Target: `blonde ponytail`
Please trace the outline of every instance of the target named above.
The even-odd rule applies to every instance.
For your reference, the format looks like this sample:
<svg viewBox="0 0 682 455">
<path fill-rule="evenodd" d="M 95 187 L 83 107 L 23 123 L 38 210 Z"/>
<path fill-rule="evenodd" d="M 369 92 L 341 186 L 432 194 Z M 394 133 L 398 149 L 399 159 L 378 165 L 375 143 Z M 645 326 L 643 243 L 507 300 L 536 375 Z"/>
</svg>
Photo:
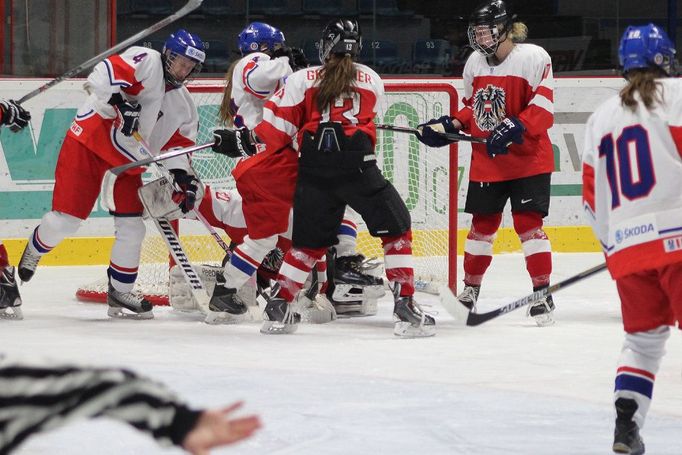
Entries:
<svg viewBox="0 0 682 455">
<path fill-rule="evenodd" d="M 524 23 L 520 22 L 514 22 L 511 26 L 507 36 L 515 43 L 523 42 L 527 39 L 528 33 L 528 28 Z"/>
<path fill-rule="evenodd" d="M 230 127 L 234 126 L 234 117 L 237 113 L 233 111 L 231 100 L 232 101 L 231 93 L 232 91 L 232 77 L 236 66 L 240 59 L 233 61 L 226 72 L 225 77 L 226 83 L 219 111 L 219 118 L 220 122 L 223 126 Z"/>
</svg>

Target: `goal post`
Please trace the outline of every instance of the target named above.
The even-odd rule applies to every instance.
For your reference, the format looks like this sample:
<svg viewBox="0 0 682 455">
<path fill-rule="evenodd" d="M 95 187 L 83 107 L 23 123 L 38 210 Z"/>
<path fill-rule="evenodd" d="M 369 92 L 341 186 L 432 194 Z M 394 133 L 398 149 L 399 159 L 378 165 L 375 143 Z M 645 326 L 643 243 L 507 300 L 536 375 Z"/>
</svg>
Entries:
<svg viewBox="0 0 682 455">
<path fill-rule="evenodd" d="M 387 180 L 392 182 L 406 203 L 412 217 L 413 247 L 416 278 L 448 285 L 451 289 L 455 289 L 457 265 L 457 217 L 458 175 L 457 144 L 438 149 L 425 147 L 414 135 L 378 129 L 376 146 L 377 162 Z M 377 123 L 413 127 L 432 118 L 454 114 L 457 109 L 457 93 L 453 85 L 442 79 L 412 79 L 386 78 L 385 82 L 386 94 L 377 109 Z M 163 241 L 153 228 L 148 227 L 143 247 L 136 289 L 156 304 L 167 304 L 169 275 L 168 253 Z M 224 85 L 224 80 L 195 80 L 188 86 L 199 111 L 199 123 L 198 143 L 209 141 L 218 122 L 218 113 Z M 225 254 L 197 221 L 182 220 L 179 228 L 182 242 L 191 262 L 219 264 Z M 230 173 L 236 163 L 235 159 L 206 150 L 193 153 L 192 162 L 202 181 L 215 189 L 230 189 L 236 187 Z M 365 225 L 360 219 L 358 226 L 357 251 L 368 257 L 383 258 L 380 240 L 369 235 Z M 97 282 L 81 286 L 76 293 L 79 300 L 105 302 L 106 298 L 106 276 Z"/>
</svg>

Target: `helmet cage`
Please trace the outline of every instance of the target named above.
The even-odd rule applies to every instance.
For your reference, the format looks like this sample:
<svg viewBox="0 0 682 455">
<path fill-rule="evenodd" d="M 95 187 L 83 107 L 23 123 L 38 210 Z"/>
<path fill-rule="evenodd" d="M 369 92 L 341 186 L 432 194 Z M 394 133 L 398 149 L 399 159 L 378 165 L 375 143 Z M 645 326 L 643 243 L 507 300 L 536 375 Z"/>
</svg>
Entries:
<svg viewBox="0 0 682 455">
<path fill-rule="evenodd" d="M 497 50 L 501 41 L 502 41 L 500 37 L 506 32 L 506 30 L 503 24 L 492 25 L 484 24 L 479 24 L 475 25 L 470 25 L 467 31 L 469 42 L 471 47 L 480 53 L 485 56 L 492 56 Z"/>
<path fill-rule="evenodd" d="M 164 49 L 162 56 L 164 75 L 166 82 L 176 88 L 181 86 L 187 83 L 199 73 L 200 73 L 203 66 L 202 64 L 194 60 L 183 55 L 181 55 L 168 49 Z M 180 79 L 172 73 L 173 66 L 175 61 L 178 57 L 186 58 L 194 62 L 194 67 L 188 75 L 181 79 Z"/>
<path fill-rule="evenodd" d="M 181 29 L 171 35 L 166 41 L 162 50 L 161 56 L 163 65 L 164 78 L 168 84 L 176 88 L 181 86 L 190 80 L 196 74 L 200 72 L 206 57 L 204 49 L 205 47 L 203 42 L 198 36 Z M 191 72 L 181 79 L 172 72 L 177 57 L 181 57 L 195 63 Z"/>
</svg>

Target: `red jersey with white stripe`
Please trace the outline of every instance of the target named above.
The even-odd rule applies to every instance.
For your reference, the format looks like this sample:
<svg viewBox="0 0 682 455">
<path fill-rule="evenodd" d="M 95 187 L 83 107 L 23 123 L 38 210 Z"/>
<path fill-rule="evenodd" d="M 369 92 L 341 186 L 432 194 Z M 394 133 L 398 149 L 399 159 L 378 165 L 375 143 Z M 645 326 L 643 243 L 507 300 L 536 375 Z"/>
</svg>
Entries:
<svg viewBox="0 0 682 455">
<path fill-rule="evenodd" d="M 235 126 L 239 128 L 246 126 L 250 130 L 255 128 L 262 119 L 263 107 L 265 103 L 284 83 L 287 77 L 292 74 L 288 57 L 280 57 L 272 59 L 266 53 L 256 52 L 243 57 L 236 65 L 232 77 L 232 87 L 231 100 L 233 109 L 236 113 L 234 121 Z"/>
<path fill-rule="evenodd" d="M 485 144 L 473 143 L 470 176 L 473 181 L 488 182 L 503 181 L 552 172 L 554 168 L 554 158 L 548 130 L 553 124 L 553 77 L 551 59 L 545 50 L 537 45 L 518 43 L 499 65 L 490 65 L 486 57 L 474 51 L 467 60 L 463 74 L 464 89 L 463 108 L 454 117 L 462 123 L 464 130 L 474 136 L 485 137 L 506 117 L 517 117 L 526 128 L 523 144 L 511 144 L 507 155 L 487 156 Z"/>
<path fill-rule="evenodd" d="M 649 112 L 640 101 L 635 112 L 622 106 L 619 95 L 614 96 L 600 106 L 587 121 L 583 156 L 583 198 L 585 210 L 606 255 L 608 268 L 614 278 L 682 261 L 682 192 L 680 188 L 682 177 L 682 79 L 659 79 L 658 98 L 663 101 Z"/>
<path fill-rule="evenodd" d="M 367 66 L 355 63 L 355 77 L 352 93 L 338 98 L 332 102 L 330 106 L 320 112 L 316 105 L 320 66 L 303 69 L 289 76 L 285 86 L 276 93 L 264 106 L 263 120 L 255 130 L 257 137 L 266 144 L 268 150 L 276 151 L 290 144 L 297 150 L 304 136 L 300 134 L 292 145 L 292 139 L 301 131 L 307 131 L 314 135 L 321 122 L 340 122 L 346 135 L 351 137 L 358 129 L 369 135 L 373 146 L 376 141 L 376 129 L 374 123 L 377 101 L 384 93 L 384 85 L 377 73 Z"/>
<path fill-rule="evenodd" d="M 80 108 L 67 134 L 83 144 L 111 165 L 116 166 L 144 158 L 144 154 L 134 138 L 123 136 L 116 127 L 116 111 L 108 102 L 112 95 L 120 94 L 127 100 L 138 103 L 141 107 L 139 126 L 139 132 L 150 146 L 153 153 L 191 145 L 195 143 L 198 127 L 198 116 L 196 108 L 187 89 L 183 87 L 167 91 L 160 52 L 148 48 L 134 46 L 120 54 L 111 56 L 96 65 L 84 84 L 89 96 Z M 177 163 L 187 163 L 187 158 L 181 158 Z M 187 167 L 185 165 L 176 164 L 172 167 Z M 138 169 L 132 172 L 142 172 Z"/>
</svg>

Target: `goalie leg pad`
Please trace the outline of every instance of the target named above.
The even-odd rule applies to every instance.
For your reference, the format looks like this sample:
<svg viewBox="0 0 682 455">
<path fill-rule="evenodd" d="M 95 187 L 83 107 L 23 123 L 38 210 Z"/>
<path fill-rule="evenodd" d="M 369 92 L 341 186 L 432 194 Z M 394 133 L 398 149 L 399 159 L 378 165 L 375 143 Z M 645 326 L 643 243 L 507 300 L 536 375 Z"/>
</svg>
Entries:
<svg viewBox="0 0 682 455">
<path fill-rule="evenodd" d="M 337 314 L 333 306 L 326 296 L 322 294 L 318 294 L 312 299 L 308 297 L 308 293 L 304 292 L 299 292 L 293 305 L 294 311 L 301 316 L 301 321 L 313 324 L 322 324 L 330 322 L 337 318 Z"/>
<path fill-rule="evenodd" d="M 376 314 L 378 310 L 378 306 L 377 297 L 372 297 L 375 295 L 384 295 L 385 291 L 382 286 L 377 286 L 378 290 L 368 286 L 361 287 L 349 284 L 336 284 L 327 294 L 333 304 L 336 311 L 339 316 L 351 317 L 362 316 L 371 316 Z"/>
</svg>

